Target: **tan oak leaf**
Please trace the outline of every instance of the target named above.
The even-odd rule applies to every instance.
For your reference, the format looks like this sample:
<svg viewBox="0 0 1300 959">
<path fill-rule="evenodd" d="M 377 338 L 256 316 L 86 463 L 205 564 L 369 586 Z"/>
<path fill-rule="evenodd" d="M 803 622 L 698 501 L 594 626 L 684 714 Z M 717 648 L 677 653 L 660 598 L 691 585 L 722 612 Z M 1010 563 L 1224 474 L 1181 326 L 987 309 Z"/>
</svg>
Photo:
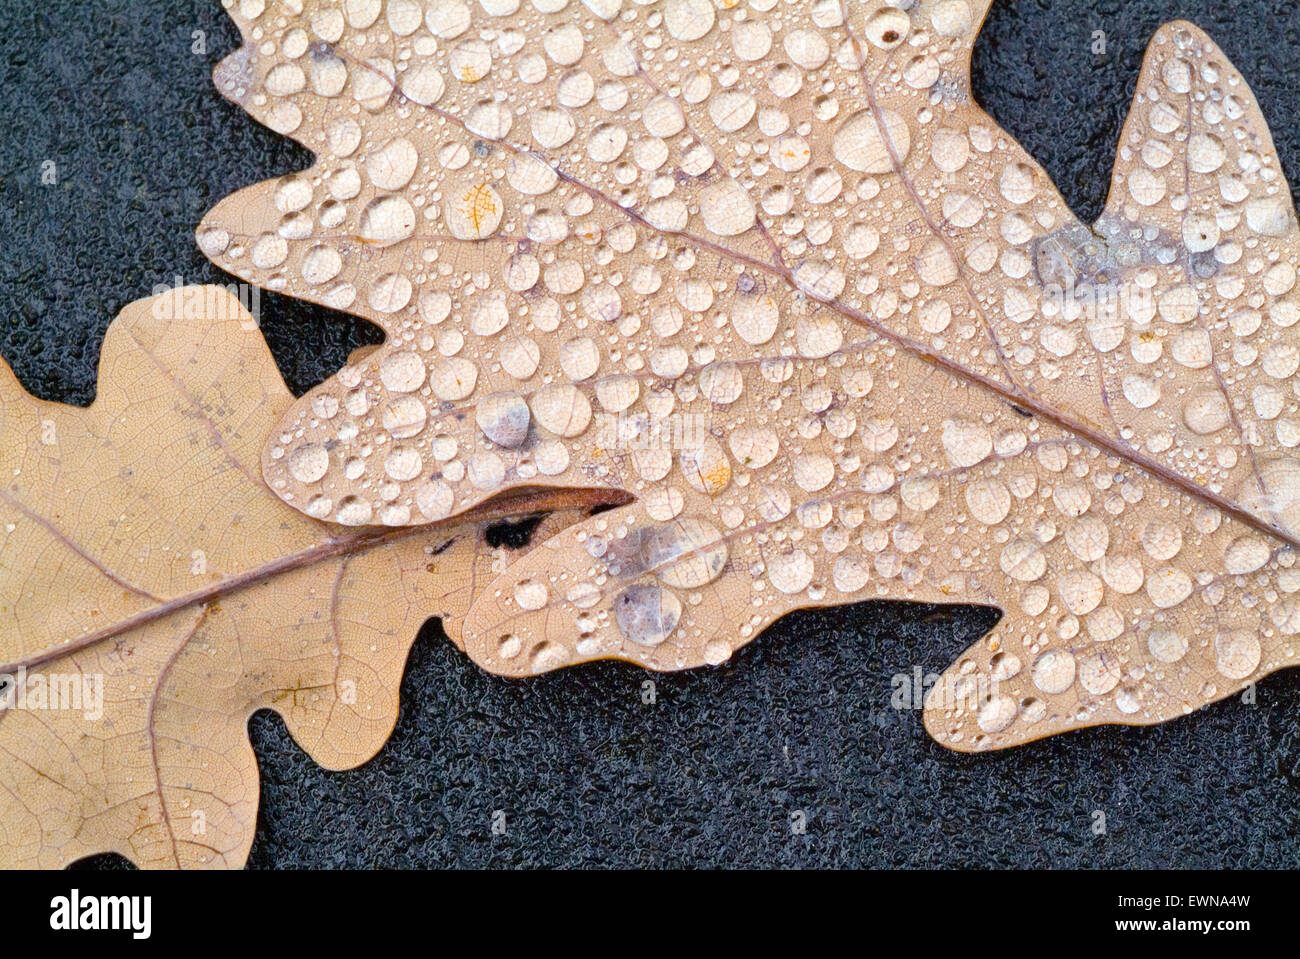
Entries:
<svg viewBox="0 0 1300 959">
<path fill-rule="evenodd" d="M 426 617 L 440 615 L 453 638 L 475 591 L 505 566 L 504 552 L 483 543 L 492 519 L 562 505 L 541 532 L 553 532 L 579 516 L 572 497 L 515 497 L 448 524 L 404 530 L 343 530 L 303 517 L 268 492 L 258 465 L 265 436 L 292 402 L 253 319 L 230 293 L 218 287 L 189 287 L 128 306 L 111 325 L 104 341 L 96 400 L 87 410 L 36 400 L 0 364 L 0 621 L 0 753 L 0 863 L 10 867 L 59 867 L 92 853 L 116 851 L 143 867 L 239 867 L 248 855 L 256 820 L 259 778 L 245 723 L 257 708 L 276 710 L 302 748 L 326 768 L 351 768 L 374 755 L 396 723 L 399 681 L 410 645 Z"/>
<path fill-rule="evenodd" d="M 197 239 L 216 263 L 255 283 L 373 319 L 389 340 L 294 406 L 266 446 L 263 470 L 273 490 L 300 511 L 346 524 L 425 524 L 519 484 L 619 487 L 638 501 L 569 528 L 519 561 L 473 607 L 466 635 L 471 656 L 491 670 L 520 675 L 611 655 L 663 670 L 720 662 L 786 610 L 871 597 L 996 603 L 1005 619 L 950 670 L 927 706 L 927 728 L 954 749 L 994 748 L 1097 722 L 1156 723 L 1222 697 L 1296 659 L 1300 461 L 1295 211 L 1265 124 L 1247 84 L 1196 26 L 1170 23 L 1152 41 L 1119 150 L 1109 205 L 1093 227 L 1078 222 L 1036 162 L 973 102 L 968 58 L 988 2 L 792 3 L 357 0 L 347 3 L 229 5 L 246 43 L 217 69 L 218 86 L 257 118 L 316 152 L 312 169 L 238 192 L 208 214 Z"/>
</svg>

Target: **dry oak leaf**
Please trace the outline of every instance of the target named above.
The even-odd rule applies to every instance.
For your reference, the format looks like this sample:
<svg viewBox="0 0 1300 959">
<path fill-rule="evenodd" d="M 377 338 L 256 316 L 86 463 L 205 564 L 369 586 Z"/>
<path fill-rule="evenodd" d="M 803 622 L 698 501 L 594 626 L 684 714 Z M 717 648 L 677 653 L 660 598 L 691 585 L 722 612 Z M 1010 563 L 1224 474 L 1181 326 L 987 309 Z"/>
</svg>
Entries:
<svg viewBox="0 0 1300 959">
<path fill-rule="evenodd" d="M 359 765 L 381 748 L 397 718 L 399 680 L 410 644 L 428 615 L 442 615 L 452 636 L 476 589 L 504 566 L 503 552 L 483 546 L 488 512 L 427 529 L 347 531 L 308 519 L 269 494 L 258 463 L 264 439 L 292 400 L 255 325 L 229 291 L 195 286 L 131 305 L 110 326 L 103 345 L 97 399 L 87 410 L 35 400 L 0 363 L 0 612 L 4 689 L 0 693 L 0 863 L 7 867 L 59 867 L 92 853 L 116 851 L 144 867 L 237 867 L 244 863 L 254 835 L 259 776 L 245 726 L 252 711 L 266 707 L 280 714 L 294 738 L 317 762 L 334 769 Z M 577 517 L 571 509 L 546 521 L 552 531 Z"/>
<path fill-rule="evenodd" d="M 786 610 L 869 598 L 994 603 L 1005 612 L 999 626 L 952 666 L 927 703 L 926 728 L 953 749 L 992 749 L 1095 723 L 1154 723 L 1191 711 L 1296 661 L 1300 620 L 1300 485 L 1295 211 L 1264 121 L 1245 81 L 1201 30 L 1178 21 L 1153 38 L 1121 141 L 1108 208 L 1092 228 L 1078 222 L 1035 161 L 972 100 L 968 58 L 988 2 L 846 3 L 572 0 L 227 4 L 246 41 L 215 73 L 223 93 L 318 155 L 310 170 L 245 189 L 217 205 L 197 232 L 214 262 L 254 283 L 373 319 L 389 340 L 296 404 L 266 445 L 264 476 L 298 510 L 344 523 L 403 525 L 441 519 L 515 484 L 620 487 L 638 501 L 569 528 L 522 558 L 477 601 L 466 623 L 467 650 L 486 669 L 517 676 L 607 656 L 668 670 L 722 661 Z"/>
</svg>

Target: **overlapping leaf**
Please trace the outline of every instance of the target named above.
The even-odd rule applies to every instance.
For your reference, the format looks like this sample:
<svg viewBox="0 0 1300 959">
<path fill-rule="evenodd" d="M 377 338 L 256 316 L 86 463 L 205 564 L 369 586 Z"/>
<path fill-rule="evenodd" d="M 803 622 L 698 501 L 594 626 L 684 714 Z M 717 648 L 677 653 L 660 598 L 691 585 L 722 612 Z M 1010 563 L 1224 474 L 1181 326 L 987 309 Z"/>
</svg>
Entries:
<svg viewBox="0 0 1300 959">
<path fill-rule="evenodd" d="M 317 152 L 312 169 L 236 193 L 206 217 L 198 242 L 218 264 L 258 284 L 360 314 L 384 327 L 388 342 L 294 405 L 265 448 L 264 473 L 275 492 L 300 511 L 341 523 L 403 525 L 438 521 L 516 484 L 619 487 L 638 501 L 566 529 L 504 573 L 469 612 L 467 648 L 489 670 L 524 675 L 591 658 L 620 657 L 663 670 L 722 661 L 785 610 L 870 597 L 996 603 L 1004 621 L 952 667 L 926 707 L 927 728 L 954 749 L 994 748 L 1097 722 L 1152 723 L 1189 711 L 1296 660 L 1300 472 L 1295 214 L 1266 127 L 1245 81 L 1194 25 L 1171 23 L 1153 39 L 1121 144 L 1107 212 L 1092 229 L 1076 221 L 1036 163 L 972 101 L 968 55 L 987 3 L 952 0 L 895 3 L 564 0 L 325 0 L 231 7 L 246 44 L 217 70 L 219 87 L 258 118 Z"/>
<path fill-rule="evenodd" d="M 6 365 L 0 367 L 0 459 L 5 481 L 0 493 L 0 641 L 0 752 L 0 862 L 9 867 L 56 867 L 90 854 L 115 850 L 144 867 L 242 866 L 253 839 L 259 780 L 245 725 L 252 711 L 267 706 L 280 714 L 297 742 L 323 766 L 344 769 L 368 759 L 385 742 L 396 720 L 398 684 L 410 644 L 426 617 L 440 614 L 454 639 L 475 591 L 504 567 L 504 551 L 483 544 L 488 522 L 533 504 L 494 504 L 458 522 L 402 531 L 343 531 L 301 516 L 268 492 L 257 465 L 265 437 L 292 400 L 255 325 L 230 292 L 195 286 L 131 305 L 111 324 L 104 343 L 96 402 L 87 410 L 39 401 L 25 393 Z M 572 505 L 544 521 L 545 534 L 579 516 Z M 563 504 L 553 495 L 538 508 Z"/>
</svg>

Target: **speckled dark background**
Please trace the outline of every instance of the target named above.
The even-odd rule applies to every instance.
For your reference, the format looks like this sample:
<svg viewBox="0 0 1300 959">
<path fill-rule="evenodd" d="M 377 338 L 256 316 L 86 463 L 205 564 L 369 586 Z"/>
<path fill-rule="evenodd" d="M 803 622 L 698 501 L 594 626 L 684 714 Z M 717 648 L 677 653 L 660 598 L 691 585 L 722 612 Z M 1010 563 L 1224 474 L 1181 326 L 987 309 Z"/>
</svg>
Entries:
<svg viewBox="0 0 1300 959">
<path fill-rule="evenodd" d="M 1000 754 L 973 757 L 951 754 L 928 739 L 917 713 L 889 709 L 890 677 L 915 665 L 937 672 L 996 619 L 988 609 L 866 605 L 787 618 L 720 669 L 656 677 L 657 703 L 642 704 L 644 673 L 628 665 L 596 664 L 526 682 L 509 682 L 481 673 L 429 624 L 411 654 L 396 734 L 376 760 L 353 772 L 327 774 L 305 757 L 272 714 L 256 715 L 250 727 L 263 775 L 261 820 L 249 863 L 254 867 L 413 866 L 1296 866 L 1300 856 L 1300 672 L 1276 675 L 1260 684 L 1256 706 L 1231 699 L 1163 727 L 1091 729 Z M 3 0 L 0 35 L 0 177 L 0 350 L 29 389 L 44 398 L 88 403 L 102 334 L 117 310 L 179 273 L 188 283 L 229 281 L 197 252 L 191 231 L 209 205 L 242 185 L 310 165 L 309 153 L 262 128 L 215 94 L 209 70 L 238 40 L 217 0 Z M 1148 37 L 1165 20 L 1183 16 L 1206 27 L 1251 82 L 1269 120 L 1291 182 L 1300 174 L 1300 15 L 1293 0 L 1054 0 L 998 2 L 975 52 L 975 91 L 988 110 L 1044 164 L 1080 216 L 1095 218 L 1104 202 L 1112 156 Z M 300 393 L 336 369 L 353 346 L 379 337 L 365 322 L 264 294 L 262 325 L 291 388 Z M 58 186 L 38 184 L 45 160 L 58 164 Z M 1092 31 L 1107 32 L 1108 55 L 1091 54 Z M 1091 834 L 1093 810 L 1107 813 L 1107 835 Z M 506 811 L 507 835 L 492 836 L 491 816 Z M 806 812 L 807 834 L 790 832 L 793 810 Z M 191 53 L 194 30 L 205 32 L 207 54 Z"/>
</svg>

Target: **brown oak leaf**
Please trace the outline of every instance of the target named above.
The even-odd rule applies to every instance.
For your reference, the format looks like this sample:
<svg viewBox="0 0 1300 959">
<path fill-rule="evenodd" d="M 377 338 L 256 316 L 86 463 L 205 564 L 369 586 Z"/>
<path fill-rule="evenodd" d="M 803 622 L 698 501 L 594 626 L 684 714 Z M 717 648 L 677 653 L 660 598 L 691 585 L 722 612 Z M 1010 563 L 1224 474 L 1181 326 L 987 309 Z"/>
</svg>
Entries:
<svg viewBox="0 0 1300 959">
<path fill-rule="evenodd" d="M 396 722 L 400 677 L 410 645 L 425 618 L 440 614 L 453 639 L 475 591 L 504 567 L 504 551 L 483 544 L 490 520 L 564 505 L 543 523 L 543 535 L 579 517 L 573 497 L 514 497 L 456 521 L 420 529 L 347 531 L 303 517 L 268 492 L 258 459 L 267 433 L 293 402 L 254 323 L 232 294 L 218 287 L 188 287 L 128 306 L 111 325 L 104 341 L 96 401 L 86 410 L 37 400 L 0 364 L 0 620 L 0 749 L 6 758 L 0 770 L 0 864 L 10 867 L 58 867 L 89 854 L 116 851 L 143 867 L 238 867 L 248 855 L 256 819 L 259 778 L 245 723 L 257 708 L 276 710 L 302 748 L 328 769 L 352 767 L 373 756 Z"/>
<path fill-rule="evenodd" d="M 246 44 L 217 68 L 218 87 L 260 120 L 316 152 L 312 169 L 239 191 L 206 216 L 197 240 L 214 262 L 254 283 L 370 318 L 389 339 L 293 406 L 267 444 L 262 465 L 271 488 L 297 510 L 345 524 L 407 526 L 442 519 L 516 484 L 620 488 L 637 501 L 566 529 L 516 562 L 470 609 L 466 648 L 487 669 L 516 676 L 609 656 L 664 670 L 721 662 L 787 610 L 873 598 L 997 604 L 1003 621 L 948 670 L 927 701 L 925 724 L 941 743 L 964 750 L 1004 747 L 1083 725 L 1160 722 L 1227 695 L 1298 658 L 1300 513 L 1296 215 L 1265 123 L 1245 80 L 1195 25 L 1170 23 L 1153 38 L 1119 148 L 1110 200 L 1096 225 L 1079 223 L 1037 163 L 973 101 L 968 61 L 988 0 L 756 3 L 594 0 L 363 0 L 230 8 Z"/>
</svg>

